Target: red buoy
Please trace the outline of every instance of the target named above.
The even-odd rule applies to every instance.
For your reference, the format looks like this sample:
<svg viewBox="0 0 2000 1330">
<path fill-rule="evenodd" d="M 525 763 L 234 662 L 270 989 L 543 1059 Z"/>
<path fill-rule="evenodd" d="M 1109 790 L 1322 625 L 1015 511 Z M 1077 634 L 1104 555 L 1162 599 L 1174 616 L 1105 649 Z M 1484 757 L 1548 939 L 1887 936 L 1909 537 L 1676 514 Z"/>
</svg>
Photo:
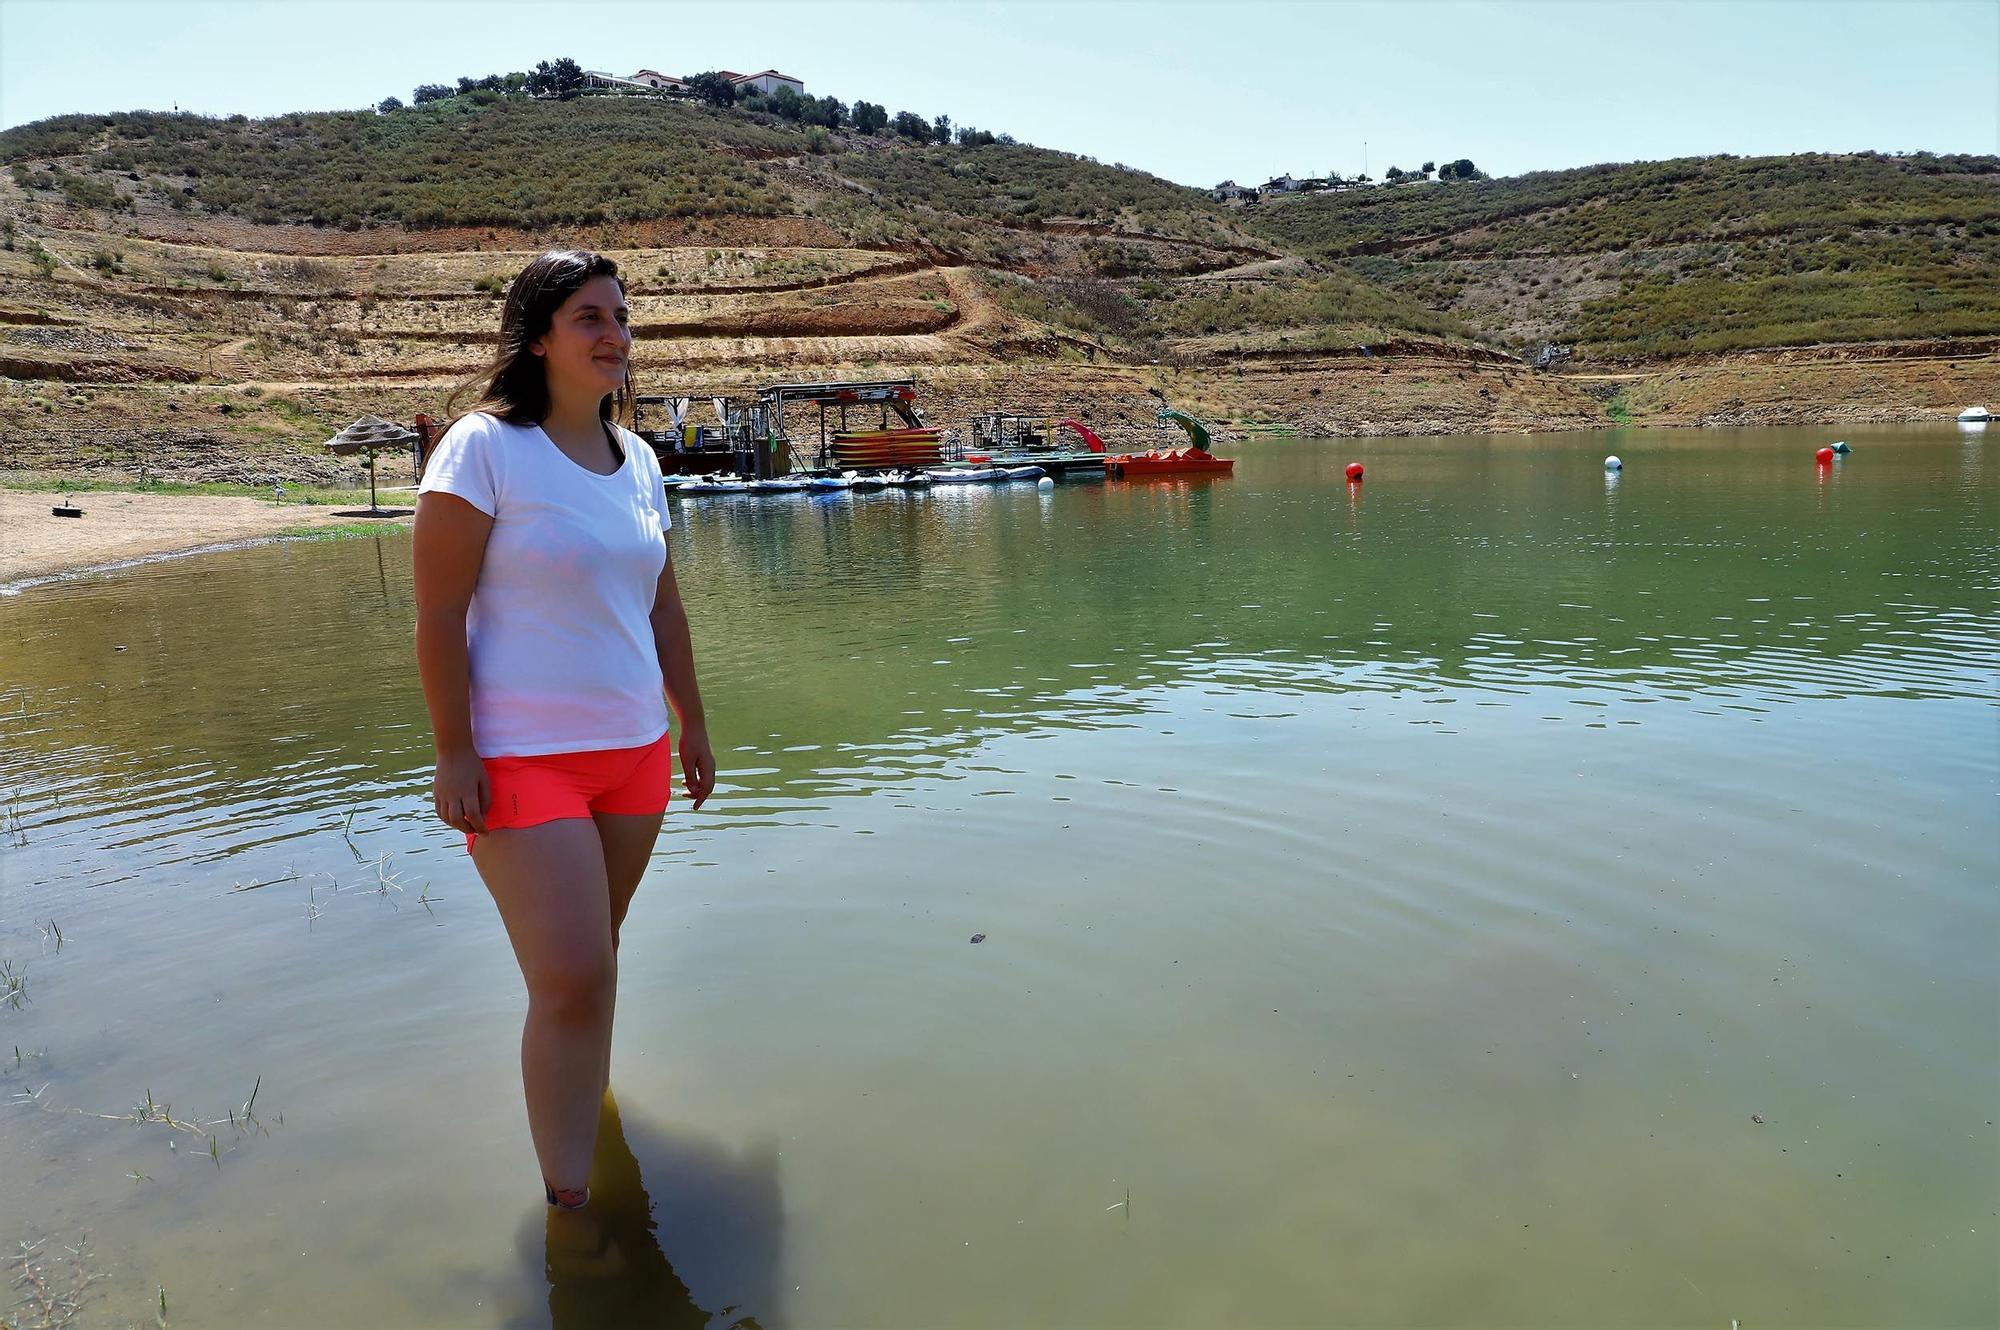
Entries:
<svg viewBox="0 0 2000 1330">
<path fill-rule="evenodd" d="M 1816 451 L 1815 455 L 1817 464 L 1821 466 L 1832 466 L 1835 456 L 1835 450 L 1830 447 L 1824 447 Z"/>
<path fill-rule="evenodd" d="M 1358 462 L 1350 462 L 1345 469 L 1345 475 L 1348 481 L 1355 482 L 1362 480 L 1364 473 L 1364 466 Z"/>
</svg>

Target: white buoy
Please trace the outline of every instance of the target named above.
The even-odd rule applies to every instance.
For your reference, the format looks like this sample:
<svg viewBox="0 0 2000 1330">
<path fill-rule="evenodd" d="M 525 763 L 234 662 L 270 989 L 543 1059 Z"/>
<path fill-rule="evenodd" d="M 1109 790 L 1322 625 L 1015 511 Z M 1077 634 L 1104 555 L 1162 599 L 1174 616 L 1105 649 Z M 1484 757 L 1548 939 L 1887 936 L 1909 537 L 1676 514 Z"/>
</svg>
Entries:
<svg viewBox="0 0 2000 1330">
<path fill-rule="evenodd" d="M 1055 489 L 1055 483 L 1053 479 L 1045 475 L 1037 481 L 1037 488 L 1041 491 L 1049 491 Z"/>
<path fill-rule="evenodd" d="M 1622 460 L 1616 455 L 1610 455 L 1605 458 L 1604 463 L 1604 468 L 1608 471 L 1618 471 L 1622 470 Z"/>
</svg>

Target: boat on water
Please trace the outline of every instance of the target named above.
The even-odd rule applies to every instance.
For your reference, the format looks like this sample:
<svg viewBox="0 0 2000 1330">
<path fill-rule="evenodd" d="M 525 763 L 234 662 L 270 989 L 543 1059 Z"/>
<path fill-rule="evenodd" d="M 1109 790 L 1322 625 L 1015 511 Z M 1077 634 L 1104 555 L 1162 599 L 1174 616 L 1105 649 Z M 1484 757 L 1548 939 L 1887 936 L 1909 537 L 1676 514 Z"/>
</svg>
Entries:
<svg viewBox="0 0 2000 1330">
<path fill-rule="evenodd" d="M 879 474 L 883 485 L 891 488 L 912 489 L 923 489 L 934 483 L 932 477 L 924 471 L 906 470 L 894 470 Z"/>
<path fill-rule="evenodd" d="M 1052 477 L 1104 474 L 1106 449 L 1102 439 L 1081 421 L 1005 413 L 991 413 L 973 418 L 972 442 L 963 460 L 976 465 L 1036 465 Z M 1064 440 L 1064 435 L 1073 436 L 1075 443 Z"/>
<path fill-rule="evenodd" d="M 1961 411 L 1956 418 L 1960 423 L 1982 423 L 1994 420 L 1995 416 L 1983 406 L 1973 406 Z"/>
<path fill-rule="evenodd" d="M 1168 406 L 1159 390 L 1149 390 L 1160 399 L 1159 420 L 1177 425 L 1188 435 L 1189 447 L 1179 450 L 1151 450 L 1146 453 L 1110 455 L 1105 460 L 1106 474 L 1126 479 L 1181 475 L 1226 475 L 1233 471 L 1234 460 L 1215 457 L 1211 451 L 1212 439 L 1207 427 L 1195 418 Z"/>
<path fill-rule="evenodd" d="M 1191 448 L 1177 451 L 1151 451 L 1141 454 L 1126 454 L 1109 457 L 1106 461 L 1106 474 L 1126 479 L 1176 475 L 1227 475 L 1233 472 L 1234 459 L 1217 458 L 1202 450 Z"/>
<path fill-rule="evenodd" d="M 813 487 L 811 479 L 803 476 L 782 476 L 748 482 L 746 487 L 750 492 L 762 494 L 803 492 Z"/>
<path fill-rule="evenodd" d="M 749 492 L 751 483 L 733 475 L 713 475 L 685 478 L 672 492 L 682 495 L 738 494 Z"/>
<path fill-rule="evenodd" d="M 1014 466 L 968 466 L 932 468 L 926 473 L 933 482 L 954 484 L 977 483 L 1002 483 L 1010 481 L 1037 481 L 1048 475 L 1043 467 L 1036 465 Z"/>
</svg>

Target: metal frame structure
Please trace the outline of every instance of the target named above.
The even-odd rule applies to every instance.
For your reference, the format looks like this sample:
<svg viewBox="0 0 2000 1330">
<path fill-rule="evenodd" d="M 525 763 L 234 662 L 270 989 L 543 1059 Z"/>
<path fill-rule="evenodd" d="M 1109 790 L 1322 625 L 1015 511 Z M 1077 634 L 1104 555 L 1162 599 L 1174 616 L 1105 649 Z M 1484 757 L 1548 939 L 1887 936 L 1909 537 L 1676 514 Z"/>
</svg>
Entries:
<svg viewBox="0 0 2000 1330">
<path fill-rule="evenodd" d="M 729 398 L 710 398 L 718 417 L 716 424 L 694 424 L 687 420 L 696 398 L 664 395 L 646 395 L 634 397 L 634 430 L 653 448 L 666 474 L 703 475 L 726 471 L 763 479 L 774 473 L 770 449 L 764 446 L 769 436 L 763 405 Z M 645 427 L 649 411 L 666 411 L 670 428 L 662 429 Z M 678 428 L 671 427 L 677 417 L 681 423 Z"/>
<path fill-rule="evenodd" d="M 800 407 L 817 407 L 817 437 L 813 465 L 823 469 L 832 463 L 828 425 L 829 408 L 838 412 L 834 433 L 850 429 L 849 410 L 874 407 L 878 411 L 880 428 L 887 429 L 892 411 L 904 427 L 923 428 L 928 425 L 915 403 L 915 379 L 882 381 L 842 381 L 772 385 L 759 391 L 757 404 L 763 409 L 772 439 L 796 457 L 799 440 L 795 439 L 786 421 L 786 408 L 792 406 L 795 420 Z"/>
</svg>

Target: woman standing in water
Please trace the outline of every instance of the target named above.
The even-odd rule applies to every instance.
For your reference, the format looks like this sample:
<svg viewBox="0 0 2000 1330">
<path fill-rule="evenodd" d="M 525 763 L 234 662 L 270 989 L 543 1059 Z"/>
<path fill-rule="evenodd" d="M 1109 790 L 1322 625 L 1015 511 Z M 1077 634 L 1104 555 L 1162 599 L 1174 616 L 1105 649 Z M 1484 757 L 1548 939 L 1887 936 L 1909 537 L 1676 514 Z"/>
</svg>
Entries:
<svg viewBox="0 0 2000 1330">
<path fill-rule="evenodd" d="M 614 422 L 630 402 L 628 312 L 615 263 L 591 252 L 552 251 L 531 261 L 508 289 L 496 358 L 477 382 L 479 402 L 448 429 L 424 467 L 414 533 L 417 659 L 437 751 L 433 801 L 438 818 L 464 832 L 477 869 L 498 907 L 529 991 L 521 1061 L 529 1125 L 550 1207 L 584 1208 L 611 1050 L 619 929 L 659 834 L 673 773 L 668 704 L 679 720 L 679 753 L 686 792 L 698 809 L 715 779 L 687 622 L 664 535 L 670 524 L 661 472 L 648 444 Z"/>
</svg>

